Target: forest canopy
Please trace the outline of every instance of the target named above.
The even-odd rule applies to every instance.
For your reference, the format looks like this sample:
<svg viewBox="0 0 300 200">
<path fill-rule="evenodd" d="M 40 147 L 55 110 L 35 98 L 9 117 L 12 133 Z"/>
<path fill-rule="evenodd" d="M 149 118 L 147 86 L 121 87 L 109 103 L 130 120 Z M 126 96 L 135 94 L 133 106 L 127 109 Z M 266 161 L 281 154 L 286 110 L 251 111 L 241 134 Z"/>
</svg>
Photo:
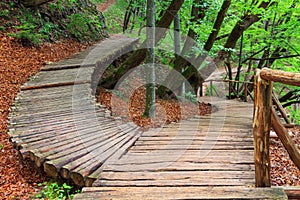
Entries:
<svg viewBox="0 0 300 200">
<path fill-rule="evenodd" d="M 206 78 L 218 67 L 225 67 L 226 73 L 225 79 L 237 82 L 229 82 L 229 98 L 244 98 L 245 85 L 238 82 L 253 82 L 255 69 L 264 67 L 292 72 L 300 72 L 300 48 L 299 44 L 300 38 L 300 7 L 299 0 L 246 0 L 242 1 L 232 0 L 217 1 L 213 0 L 187 0 L 181 1 L 170 0 L 166 1 L 156 1 L 156 41 L 156 48 L 158 59 L 179 72 L 190 82 L 196 92 Z M 128 33 L 136 31 L 141 32 L 146 26 L 146 10 L 145 1 L 139 0 L 128 0 L 127 10 L 124 14 L 123 31 Z M 105 88 L 113 88 L 118 80 L 129 70 L 143 62 L 146 56 L 146 51 L 139 49 L 122 64 L 108 73 L 109 75 L 99 84 Z M 277 85 L 275 89 L 279 96 L 284 96 L 293 90 L 293 97 L 299 98 L 299 91 L 293 87 Z M 168 52 L 163 52 L 159 50 L 162 39 L 168 42 L 181 45 L 180 53 L 175 54 L 175 47 Z M 165 31 L 160 32 L 159 28 L 173 29 L 180 30 L 181 41 L 174 41 L 175 37 L 168 35 Z M 170 75 L 167 80 L 166 87 L 170 86 L 177 78 Z M 162 97 L 166 92 L 165 87 L 158 87 L 157 94 Z M 180 22 L 180 27 L 174 27 L 176 20 L 175 16 L 179 16 Z M 248 85 L 247 89 L 251 94 L 254 85 Z M 180 89 L 181 83 L 177 83 Z M 171 17 L 172 23 L 169 23 Z M 165 16 L 170 13 L 169 17 Z"/>
</svg>

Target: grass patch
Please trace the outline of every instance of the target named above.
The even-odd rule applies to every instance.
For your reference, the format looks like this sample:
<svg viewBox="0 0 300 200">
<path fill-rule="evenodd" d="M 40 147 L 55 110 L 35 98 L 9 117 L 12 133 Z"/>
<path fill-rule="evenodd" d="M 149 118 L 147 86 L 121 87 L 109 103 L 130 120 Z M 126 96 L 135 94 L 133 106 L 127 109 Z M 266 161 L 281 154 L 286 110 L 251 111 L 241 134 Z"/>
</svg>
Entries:
<svg viewBox="0 0 300 200">
<path fill-rule="evenodd" d="M 80 193 L 80 190 L 76 189 L 72 186 L 68 185 L 67 183 L 63 183 L 52 181 L 48 182 L 47 182 L 39 184 L 40 187 L 44 187 L 43 188 L 35 197 L 35 198 L 42 199 L 50 199 L 63 200 L 67 200 L 71 199 L 76 195 L 74 194 Z"/>
</svg>

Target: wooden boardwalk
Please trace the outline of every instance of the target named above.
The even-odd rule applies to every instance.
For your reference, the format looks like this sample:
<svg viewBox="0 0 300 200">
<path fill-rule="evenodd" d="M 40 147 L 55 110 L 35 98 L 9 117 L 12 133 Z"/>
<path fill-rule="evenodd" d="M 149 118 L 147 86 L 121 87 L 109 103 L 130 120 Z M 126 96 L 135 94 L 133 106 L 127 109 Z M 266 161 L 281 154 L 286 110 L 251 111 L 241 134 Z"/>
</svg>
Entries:
<svg viewBox="0 0 300 200">
<path fill-rule="evenodd" d="M 130 123 L 123 124 L 118 120 L 110 116 L 109 111 L 96 103 L 95 97 L 92 95 L 95 90 L 99 79 L 98 76 L 105 67 L 119 56 L 131 50 L 138 41 L 134 39 L 124 38 L 119 37 L 105 40 L 87 51 L 67 60 L 56 64 L 45 66 L 40 73 L 39 73 L 23 86 L 23 90 L 19 93 L 14 104 L 10 117 L 9 130 L 12 140 L 24 157 L 28 156 L 51 177 L 56 177 L 60 176 L 66 179 L 72 179 L 74 183 L 80 186 L 90 186 L 98 177 L 104 162 L 114 155 L 122 154 L 138 137 L 139 134 L 138 127 Z"/>
<path fill-rule="evenodd" d="M 105 40 L 91 49 L 63 62 L 46 66 L 36 77 L 28 82 L 18 96 L 10 116 L 10 131 L 11 139 L 24 157 L 29 157 L 50 176 L 70 179 L 79 186 L 94 186 L 84 188 L 83 193 L 76 195 L 75 199 L 285 199 L 286 195 L 283 190 L 276 188 L 254 188 L 254 165 L 252 129 L 252 105 L 235 101 L 227 101 L 219 99 L 205 99 L 218 107 L 218 111 L 208 116 L 196 117 L 142 133 L 137 126 L 131 123 L 123 123 L 117 118 L 111 117 L 109 111 L 100 105 L 96 104 L 94 93 L 99 77 L 105 66 L 117 57 L 130 50 L 137 40 L 119 37 Z"/>
</svg>

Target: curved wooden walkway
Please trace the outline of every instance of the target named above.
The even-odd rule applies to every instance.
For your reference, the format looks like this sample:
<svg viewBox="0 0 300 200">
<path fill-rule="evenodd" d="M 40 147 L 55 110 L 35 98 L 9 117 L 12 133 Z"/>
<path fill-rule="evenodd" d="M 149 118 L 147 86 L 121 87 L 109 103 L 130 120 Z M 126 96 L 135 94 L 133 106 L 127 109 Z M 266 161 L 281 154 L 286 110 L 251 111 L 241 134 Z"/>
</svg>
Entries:
<svg viewBox="0 0 300 200">
<path fill-rule="evenodd" d="M 83 193 L 76 195 L 75 199 L 286 199 L 286 194 L 279 188 L 254 188 L 254 164 L 252 130 L 252 105 L 245 103 L 215 99 L 208 99 L 218 107 L 218 111 L 208 116 L 197 117 L 144 132 L 140 131 L 138 127 L 131 123 L 123 123 L 116 118 L 111 117 L 109 111 L 96 103 L 93 95 L 99 76 L 105 67 L 117 57 L 127 51 L 131 50 L 137 40 L 119 37 L 105 40 L 91 49 L 72 58 L 56 64 L 45 66 L 37 76 L 24 85 L 15 102 L 14 107 L 10 115 L 10 131 L 11 139 L 24 157 L 29 157 L 50 176 L 70 179 L 79 186 L 94 186 L 84 188 Z"/>
<path fill-rule="evenodd" d="M 135 39 L 123 38 L 118 37 L 105 40 L 87 51 L 62 62 L 52 65 L 45 66 L 38 74 L 23 86 L 22 90 L 18 95 L 11 113 L 10 114 L 10 126 L 9 130 L 11 138 L 24 157 L 28 156 L 51 177 L 56 177 L 60 176 L 66 179 L 72 179 L 78 186 L 90 186 L 96 180 L 100 173 L 104 162 L 114 155 L 122 154 L 136 139 L 140 133 L 135 125 L 129 123 L 123 124 L 115 118 L 110 117 L 109 111 L 97 104 L 95 98 L 92 94 L 96 87 L 98 78 L 96 73 L 101 73 L 106 66 L 118 57 L 131 50 L 137 42 Z"/>
</svg>

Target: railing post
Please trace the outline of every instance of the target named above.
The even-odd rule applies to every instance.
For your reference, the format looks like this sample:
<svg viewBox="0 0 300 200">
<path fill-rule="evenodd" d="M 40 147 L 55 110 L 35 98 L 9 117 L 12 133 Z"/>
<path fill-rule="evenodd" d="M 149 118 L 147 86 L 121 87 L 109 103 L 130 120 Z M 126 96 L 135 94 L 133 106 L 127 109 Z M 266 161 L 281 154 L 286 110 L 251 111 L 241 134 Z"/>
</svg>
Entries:
<svg viewBox="0 0 300 200">
<path fill-rule="evenodd" d="M 253 132 L 254 140 L 254 149 L 255 167 L 255 171 L 256 187 L 271 187 L 270 180 L 270 168 L 269 145 L 269 139 L 271 123 L 271 117 L 272 95 L 272 81 L 263 80 L 260 75 L 260 70 L 257 70 L 255 78 L 255 83 L 254 88 L 255 92 L 254 109 Z"/>
<path fill-rule="evenodd" d="M 213 92 L 213 84 L 211 79 L 210 81 L 210 96 L 212 96 Z"/>
<path fill-rule="evenodd" d="M 247 90 L 248 85 L 245 81 L 243 84 L 244 90 L 244 102 L 247 102 L 248 91 Z"/>
</svg>

